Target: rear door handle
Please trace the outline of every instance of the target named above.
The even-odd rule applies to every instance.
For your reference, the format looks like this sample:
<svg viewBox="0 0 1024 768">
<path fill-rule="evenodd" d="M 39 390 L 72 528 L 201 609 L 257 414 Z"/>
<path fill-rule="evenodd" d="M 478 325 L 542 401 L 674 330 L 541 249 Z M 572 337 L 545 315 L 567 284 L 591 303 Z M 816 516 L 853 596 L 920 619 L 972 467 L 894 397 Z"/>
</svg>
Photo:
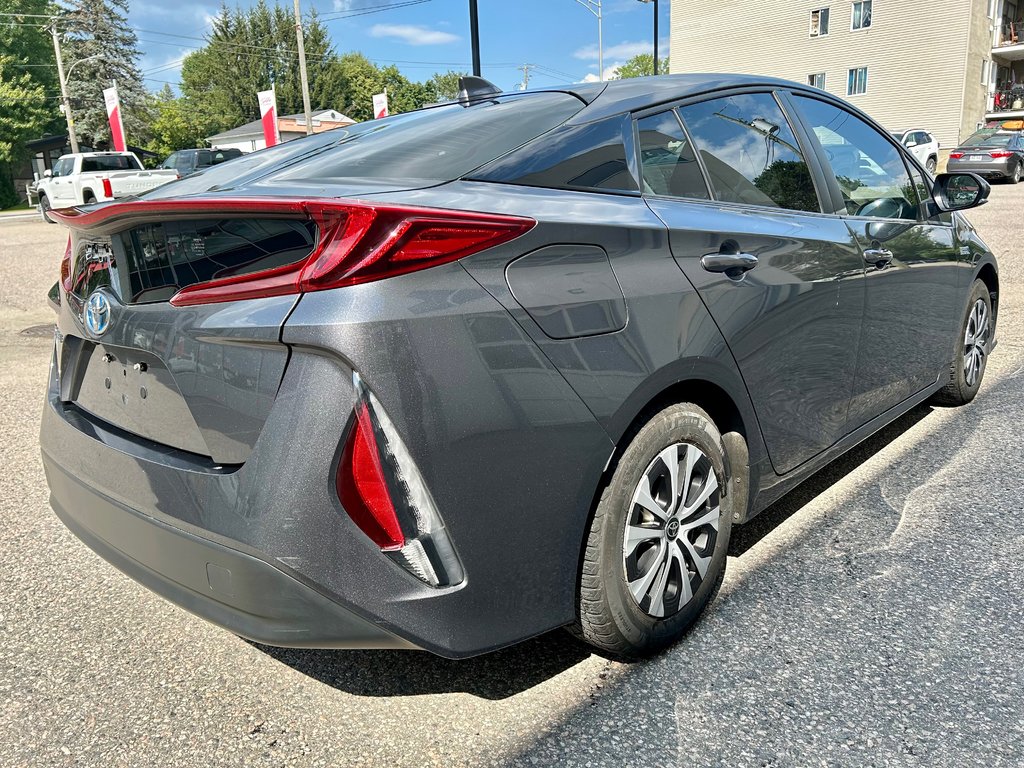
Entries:
<svg viewBox="0 0 1024 768">
<path fill-rule="evenodd" d="M 720 252 L 704 255 L 701 259 L 701 265 L 707 271 L 717 273 L 724 273 L 729 277 L 737 279 L 745 273 L 758 265 L 758 259 L 755 255 L 746 253 L 726 254 Z"/>
<path fill-rule="evenodd" d="M 878 249 L 869 249 L 864 251 L 864 260 L 868 263 L 878 266 L 889 265 L 893 259 L 893 254 L 890 250 L 880 248 Z"/>
</svg>

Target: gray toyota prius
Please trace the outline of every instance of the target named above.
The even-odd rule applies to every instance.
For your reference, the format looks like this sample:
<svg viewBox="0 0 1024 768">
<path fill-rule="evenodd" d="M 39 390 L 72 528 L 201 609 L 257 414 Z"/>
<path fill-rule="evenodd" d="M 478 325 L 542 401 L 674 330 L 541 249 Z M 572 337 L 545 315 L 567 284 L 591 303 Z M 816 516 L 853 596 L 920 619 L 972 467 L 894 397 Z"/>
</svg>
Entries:
<svg viewBox="0 0 1024 768">
<path fill-rule="evenodd" d="M 452 658 L 480 654 L 564 625 L 611 656 L 641 657 L 673 643 L 695 622 L 722 582 L 731 532 L 813 472 L 921 402 L 964 405 L 977 395 L 994 342 L 999 290 L 997 262 L 960 211 L 984 203 L 990 187 L 973 173 L 930 175 L 885 131 L 859 110 L 817 89 L 774 79 L 725 75 L 677 75 L 505 94 L 476 78 L 450 103 L 315 135 L 246 156 L 129 200 L 53 212 L 71 231 L 58 282 L 49 295 L 59 315 L 40 441 L 53 510 L 78 537 L 122 571 L 179 605 L 243 637 L 272 645 L 337 648 L 419 648 Z"/>
</svg>

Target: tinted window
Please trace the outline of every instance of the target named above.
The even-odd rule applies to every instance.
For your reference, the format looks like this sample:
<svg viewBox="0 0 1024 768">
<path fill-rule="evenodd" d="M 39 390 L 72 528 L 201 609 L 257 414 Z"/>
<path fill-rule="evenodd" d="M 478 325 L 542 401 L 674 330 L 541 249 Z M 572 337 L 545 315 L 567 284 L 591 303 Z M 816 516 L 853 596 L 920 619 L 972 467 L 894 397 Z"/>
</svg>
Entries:
<svg viewBox="0 0 1024 768">
<path fill-rule="evenodd" d="M 932 198 L 931 185 L 916 167 L 911 166 L 910 171 L 912 180 L 917 193 L 918 200 L 923 205 L 931 202 Z M 925 207 L 921 212 L 922 218 L 928 218 L 929 208 Z"/>
<path fill-rule="evenodd" d="M 212 151 L 212 159 L 211 164 L 216 165 L 235 158 L 240 157 L 242 153 L 239 149 L 228 149 L 224 150 L 216 150 Z"/>
<path fill-rule="evenodd" d="M 180 172 L 188 172 L 192 170 L 195 156 L 194 153 L 181 152 L 178 156 L 175 163 L 175 168 Z"/>
<path fill-rule="evenodd" d="M 704 102 L 681 108 L 680 112 L 708 173 L 716 200 L 818 212 L 820 208 L 809 170 L 800 151 L 797 141 L 778 104 L 770 94 L 744 94 Z"/>
<path fill-rule="evenodd" d="M 177 153 L 173 153 L 159 166 L 163 169 L 171 169 L 175 168 Z"/>
<path fill-rule="evenodd" d="M 582 125 L 565 126 L 526 145 L 482 169 L 473 178 L 485 180 L 550 188 L 631 192 L 638 192 L 638 186 L 628 167 L 623 137 L 626 126 L 630 124 L 627 117 L 617 116 Z"/>
<path fill-rule="evenodd" d="M 962 146 L 1008 147 L 1014 137 L 1014 134 L 1005 133 L 982 136 L 971 136 Z"/>
<path fill-rule="evenodd" d="M 797 102 L 806 120 L 823 148 L 839 186 L 848 212 L 855 215 L 867 215 L 885 218 L 917 218 L 916 196 L 900 151 L 886 139 L 884 135 L 856 116 L 831 104 L 798 95 Z"/>
<path fill-rule="evenodd" d="M 674 197 L 708 199 L 709 195 L 703 176 L 693 150 L 674 112 L 670 111 L 664 113 L 637 120 L 642 170 L 645 192 Z"/>
<path fill-rule="evenodd" d="M 368 121 L 357 126 L 334 130 L 339 142 L 330 151 L 311 161 L 299 163 L 279 178 L 287 179 L 356 178 L 444 181 L 456 179 L 559 125 L 584 106 L 577 98 L 564 93 L 540 93 L 528 95 L 502 97 L 468 107 L 452 105 L 400 115 L 395 118 Z"/>
<path fill-rule="evenodd" d="M 139 170 L 140 167 L 133 156 L 123 155 L 107 155 L 105 156 L 85 157 L 82 161 L 82 173 L 99 172 L 108 172 L 130 170 Z"/>
<path fill-rule="evenodd" d="M 166 222 L 141 226 L 113 238 L 112 245 L 122 300 L 131 303 L 166 301 L 180 288 L 214 279 L 252 273 L 292 263 L 308 256 L 315 243 L 315 227 L 311 222 L 279 219 L 234 219 L 224 220 Z"/>
</svg>

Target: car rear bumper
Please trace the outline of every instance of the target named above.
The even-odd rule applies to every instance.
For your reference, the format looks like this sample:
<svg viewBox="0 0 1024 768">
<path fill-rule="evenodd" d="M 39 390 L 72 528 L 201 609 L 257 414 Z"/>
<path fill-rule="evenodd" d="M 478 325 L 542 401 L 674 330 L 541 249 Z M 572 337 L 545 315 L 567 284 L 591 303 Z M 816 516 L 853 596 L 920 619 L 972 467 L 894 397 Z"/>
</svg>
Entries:
<svg viewBox="0 0 1024 768">
<path fill-rule="evenodd" d="M 946 173 L 973 173 L 986 178 L 1009 178 L 1012 174 L 1016 159 L 987 162 L 959 161 L 951 159 L 947 164 Z"/>
<path fill-rule="evenodd" d="M 44 453 L 44 464 L 51 493 L 51 506 L 64 524 L 90 548 L 121 571 L 168 600 L 221 627 L 256 642 L 288 647 L 414 648 L 412 644 L 367 621 L 265 560 L 176 528 L 129 509 L 80 482 Z"/>
</svg>

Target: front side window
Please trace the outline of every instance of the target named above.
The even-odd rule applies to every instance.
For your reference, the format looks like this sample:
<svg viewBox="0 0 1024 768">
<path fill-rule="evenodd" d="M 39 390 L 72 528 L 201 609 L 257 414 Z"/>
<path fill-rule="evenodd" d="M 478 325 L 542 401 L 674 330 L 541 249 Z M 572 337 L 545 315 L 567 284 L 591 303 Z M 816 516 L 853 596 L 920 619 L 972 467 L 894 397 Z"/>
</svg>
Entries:
<svg viewBox="0 0 1024 768">
<path fill-rule="evenodd" d="M 813 87 L 824 90 L 825 86 L 825 73 L 816 73 L 808 75 L 808 84 Z"/>
<path fill-rule="evenodd" d="M 827 36 L 829 28 L 829 8 L 825 7 L 811 11 L 810 24 L 810 37 L 816 37 Z"/>
<path fill-rule="evenodd" d="M 174 169 L 177 156 L 177 153 L 173 153 L 159 166 L 163 169 Z"/>
<path fill-rule="evenodd" d="M 680 114 L 707 171 L 716 200 L 805 211 L 821 211 L 811 176 L 794 134 L 774 97 L 767 93 L 733 95 L 680 108 Z"/>
<path fill-rule="evenodd" d="M 900 152 L 884 135 L 856 116 L 834 105 L 809 97 L 795 96 L 798 107 L 823 149 L 839 187 L 848 213 L 853 215 L 900 219 L 917 219 L 917 196 Z"/>
<path fill-rule="evenodd" d="M 872 0 L 864 0 L 853 3 L 852 14 L 852 29 L 855 30 L 868 28 L 871 26 L 872 6 Z"/>
<path fill-rule="evenodd" d="M 847 95 L 857 95 L 866 93 L 867 89 L 868 67 L 861 67 L 848 70 L 848 84 Z"/>
<path fill-rule="evenodd" d="M 709 193 L 693 149 L 680 124 L 674 111 L 670 111 L 644 118 L 637 121 L 644 188 L 645 193 L 683 198 L 709 199 Z"/>
</svg>

